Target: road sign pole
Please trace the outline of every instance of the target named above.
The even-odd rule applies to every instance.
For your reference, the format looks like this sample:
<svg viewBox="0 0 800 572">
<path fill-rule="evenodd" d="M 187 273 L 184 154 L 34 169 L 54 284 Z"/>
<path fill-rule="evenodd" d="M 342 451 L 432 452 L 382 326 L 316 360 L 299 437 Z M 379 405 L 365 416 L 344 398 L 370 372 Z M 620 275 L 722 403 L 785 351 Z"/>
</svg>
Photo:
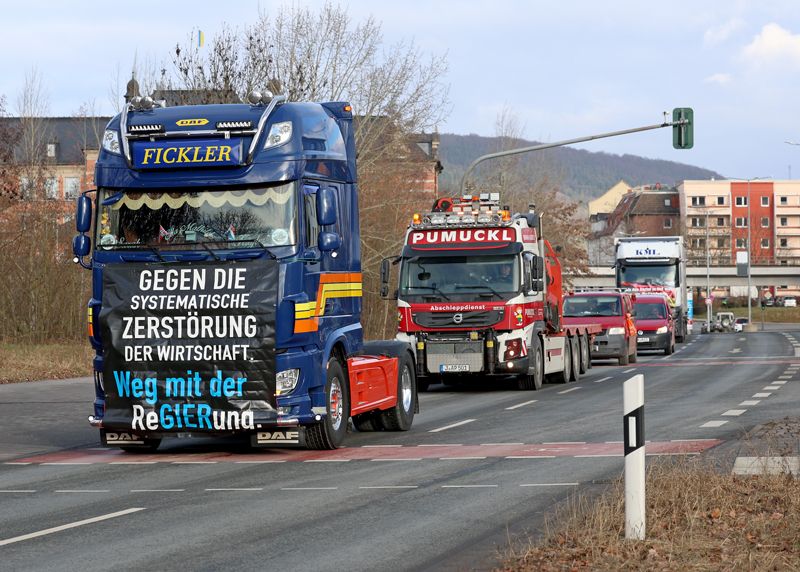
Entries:
<svg viewBox="0 0 800 572">
<path fill-rule="evenodd" d="M 623 385 L 625 478 L 625 539 L 643 540 L 645 536 L 645 452 L 643 375 L 639 374 L 625 381 Z"/>
</svg>

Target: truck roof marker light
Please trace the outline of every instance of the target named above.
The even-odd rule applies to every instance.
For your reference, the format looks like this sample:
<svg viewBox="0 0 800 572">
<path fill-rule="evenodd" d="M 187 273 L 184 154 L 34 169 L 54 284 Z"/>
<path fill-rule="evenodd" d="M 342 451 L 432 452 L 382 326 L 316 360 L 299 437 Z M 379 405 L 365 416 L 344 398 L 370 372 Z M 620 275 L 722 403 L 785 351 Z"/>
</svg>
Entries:
<svg viewBox="0 0 800 572">
<path fill-rule="evenodd" d="M 412 219 L 412 224 L 416 226 L 420 225 L 422 222 L 421 215 L 418 213 L 414 213 Z"/>
<path fill-rule="evenodd" d="M 93 310 L 91 306 L 87 308 L 87 316 L 88 334 L 90 338 L 94 338 L 93 323 Z"/>
<path fill-rule="evenodd" d="M 258 105 L 261 101 L 262 96 L 261 92 L 255 90 L 248 93 L 247 98 L 248 103 L 252 105 Z"/>
<path fill-rule="evenodd" d="M 348 104 L 349 105 L 345 105 L 343 108 L 344 111 L 350 113 L 348 112 L 352 112 L 352 106 Z"/>
<path fill-rule="evenodd" d="M 500 210 L 501 219 L 504 223 L 506 222 L 510 222 L 511 220 L 511 216 L 510 211 L 506 210 L 502 210 L 501 212 Z"/>
</svg>

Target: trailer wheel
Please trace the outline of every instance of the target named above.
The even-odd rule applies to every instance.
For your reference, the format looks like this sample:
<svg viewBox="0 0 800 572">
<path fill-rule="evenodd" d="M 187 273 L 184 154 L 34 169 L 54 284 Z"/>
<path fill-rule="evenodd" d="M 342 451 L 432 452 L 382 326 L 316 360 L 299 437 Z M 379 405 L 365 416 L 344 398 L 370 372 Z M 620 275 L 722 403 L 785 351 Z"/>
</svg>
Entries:
<svg viewBox="0 0 800 572">
<path fill-rule="evenodd" d="M 529 353 L 529 358 L 532 362 L 533 374 L 528 373 L 520 375 L 517 380 L 519 390 L 537 390 L 541 389 L 544 377 L 543 370 L 543 355 L 541 342 L 538 336 L 534 335 L 531 347 Z"/>
<path fill-rule="evenodd" d="M 581 334 L 578 339 L 579 340 L 580 358 L 580 366 L 579 370 L 581 374 L 585 374 L 590 367 L 589 347 L 589 343 L 586 334 Z"/>
<path fill-rule="evenodd" d="M 354 416 L 353 419 L 353 426 L 360 432 L 371 432 L 379 430 L 382 426 L 378 417 L 375 413 L 370 412 Z"/>
<path fill-rule="evenodd" d="M 560 383 L 568 383 L 571 378 L 572 360 L 571 343 L 569 338 L 564 337 L 563 370 L 555 374 L 556 381 Z"/>
<path fill-rule="evenodd" d="M 327 365 L 327 379 L 325 387 L 326 405 L 326 416 L 320 423 L 309 426 L 306 432 L 306 440 L 310 449 L 334 449 L 340 446 L 346 434 L 350 409 L 349 405 L 348 384 L 341 365 L 336 358 L 330 358 Z"/>
<path fill-rule="evenodd" d="M 580 376 L 581 358 L 581 354 L 580 345 L 578 337 L 568 338 L 571 346 L 571 357 L 572 359 L 570 380 L 577 382 Z"/>
<path fill-rule="evenodd" d="M 395 407 L 382 413 L 380 419 L 384 428 L 389 431 L 406 431 L 411 428 L 416 408 L 416 402 L 417 396 L 415 390 L 414 369 L 412 359 L 404 352 L 398 359 L 397 402 Z"/>
<path fill-rule="evenodd" d="M 126 453 L 137 454 L 155 453 L 161 443 L 162 439 L 159 438 L 144 439 L 144 445 L 123 446 L 119 448 Z"/>
</svg>

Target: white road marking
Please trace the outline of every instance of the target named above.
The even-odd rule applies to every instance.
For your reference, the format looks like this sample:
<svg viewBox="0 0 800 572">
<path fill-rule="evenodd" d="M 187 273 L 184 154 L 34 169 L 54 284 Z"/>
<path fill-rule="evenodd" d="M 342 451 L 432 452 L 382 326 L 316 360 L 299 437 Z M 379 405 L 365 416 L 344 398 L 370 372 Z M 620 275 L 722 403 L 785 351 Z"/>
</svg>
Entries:
<svg viewBox="0 0 800 572">
<path fill-rule="evenodd" d="M 172 464 L 177 464 L 181 465 L 186 464 L 186 465 L 199 464 L 217 464 L 217 461 L 173 461 Z"/>
<path fill-rule="evenodd" d="M 760 403 L 760 400 L 745 400 L 738 405 L 743 406 L 752 406 L 756 405 Z"/>
<path fill-rule="evenodd" d="M 105 493 L 109 493 L 110 491 L 105 489 L 101 490 L 99 489 L 95 490 L 89 489 L 62 489 L 60 490 L 55 490 L 55 493 L 81 493 L 79 494 L 86 493 L 90 494 Z"/>
<path fill-rule="evenodd" d="M 790 380 L 792 377 L 792 375 L 782 375 L 778 377 L 778 379 L 785 380 Z"/>
<path fill-rule="evenodd" d="M 0 490 L 0 493 L 36 493 L 36 490 L 23 490 L 25 489 L 13 490 L 10 489 L 6 490 Z"/>
<path fill-rule="evenodd" d="M 302 461 L 305 463 L 317 463 L 338 462 L 348 462 L 352 459 L 310 459 L 312 460 L 308 460 Z"/>
<path fill-rule="evenodd" d="M 153 493 L 168 492 L 166 493 L 173 492 L 185 492 L 185 489 L 133 489 L 129 491 L 132 493 Z"/>
<path fill-rule="evenodd" d="M 605 444 L 624 444 L 624 441 L 606 441 Z"/>
<path fill-rule="evenodd" d="M 359 486 L 358 489 L 415 489 L 419 487 L 416 485 L 387 485 L 383 486 Z"/>
<path fill-rule="evenodd" d="M 566 441 L 562 442 L 544 442 L 541 444 L 546 445 L 567 445 L 571 444 L 582 445 L 587 443 L 582 441 L 581 442 L 573 441 L 572 441 Z"/>
<path fill-rule="evenodd" d="M 771 391 L 780 389 L 780 386 L 774 385 L 764 386 L 763 390 Z"/>
<path fill-rule="evenodd" d="M 455 457 L 440 457 L 439 460 L 483 460 L 487 458 L 484 456 L 457 456 Z"/>
<path fill-rule="evenodd" d="M 713 420 L 715 421 L 710 421 L 700 426 L 702 428 L 710 428 L 719 427 L 727 423 L 729 421 L 725 420 Z"/>
<path fill-rule="evenodd" d="M 519 487 L 538 487 L 559 486 L 577 486 L 580 484 L 577 482 L 564 482 L 562 483 L 534 483 L 520 484 Z"/>
<path fill-rule="evenodd" d="M 581 389 L 581 386 L 577 386 L 572 388 L 557 392 L 559 394 L 565 394 L 576 390 Z"/>
<path fill-rule="evenodd" d="M 729 353 L 741 353 L 741 348 L 735 348 L 731 350 L 730 349 Z"/>
<path fill-rule="evenodd" d="M 520 442 L 508 442 L 504 443 L 482 443 L 479 445 L 484 446 L 504 446 L 511 445 L 515 446 L 524 445 L 524 443 Z"/>
<path fill-rule="evenodd" d="M 512 410 L 528 405 L 532 404 L 537 402 L 539 400 L 530 400 L 525 402 L 524 402 L 505 408 L 507 410 Z"/>
<path fill-rule="evenodd" d="M 24 466 L 32 464 L 31 462 L 5 462 L 2 464 L 7 465 L 13 465 Z"/>
<path fill-rule="evenodd" d="M 624 455 L 622 454 L 590 454 L 586 455 L 575 455 L 575 458 L 588 458 L 609 457 L 621 457 Z"/>
<path fill-rule="evenodd" d="M 464 445 L 462 444 L 421 444 L 416 446 L 420 447 L 459 447 Z"/>
<path fill-rule="evenodd" d="M 737 340 L 740 341 L 746 341 L 746 338 L 745 337 L 741 337 Z"/>
<path fill-rule="evenodd" d="M 757 393 L 753 394 L 752 398 L 766 398 L 772 395 L 770 394 L 772 393 L 765 393 L 761 392 L 763 393 Z"/>
<path fill-rule="evenodd" d="M 205 491 L 210 492 L 245 492 L 262 491 L 264 487 L 253 487 L 251 488 L 206 488 Z"/>
<path fill-rule="evenodd" d="M 421 458 L 388 458 L 384 459 L 380 458 L 374 458 L 376 459 L 371 459 L 372 462 L 387 462 L 410 461 L 420 461 L 423 459 Z"/>
<path fill-rule="evenodd" d="M 629 368 L 631 369 L 624 370 L 623 373 L 628 373 L 632 372 L 636 370 L 636 368 Z"/>
<path fill-rule="evenodd" d="M 545 455 L 515 455 L 513 456 L 506 456 L 505 459 L 551 459 L 556 457 L 552 455 L 549 456 Z"/>
<path fill-rule="evenodd" d="M 595 383 L 599 383 L 612 379 L 611 377 L 605 377 L 594 381 Z"/>
<path fill-rule="evenodd" d="M 476 484 L 474 485 L 442 485 L 441 489 L 442 488 L 496 488 L 499 486 L 495 484 Z"/>
<path fill-rule="evenodd" d="M 98 522 L 122 516 L 144 510 L 144 507 L 136 507 L 83 520 L 70 523 L 15 537 L 3 540 L 0 540 L 0 546 L 3 546 L 35 538 L 81 526 Z"/>
<path fill-rule="evenodd" d="M 773 385 L 781 386 L 786 384 L 787 382 L 787 380 L 780 380 L 772 382 L 772 386 Z"/>
<path fill-rule="evenodd" d="M 429 430 L 428 432 L 436 433 L 453 428 L 464 425 L 475 421 L 477 419 L 467 419 L 449 425 L 438 428 L 433 430 Z"/>
<path fill-rule="evenodd" d="M 112 465 L 149 465 L 156 464 L 158 461 L 115 461 L 108 464 Z"/>
<path fill-rule="evenodd" d="M 333 490 L 337 490 L 339 487 L 286 487 L 279 489 L 285 491 L 312 491 Z"/>
<path fill-rule="evenodd" d="M 715 441 L 718 439 L 710 438 L 695 438 L 693 439 L 674 439 L 670 441 L 673 442 L 685 442 L 704 441 Z"/>
<path fill-rule="evenodd" d="M 721 414 L 723 416 L 739 416 L 743 414 L 748 410 L 744 409 L 732 409 L 726 411 Z"/>
<path fill-rule="evenodd" d="M 84 465 L 89 465 L 93 463 L 85 462 L 44 462 L 40 465 L 59 466 Z"/>
<path fill-rule="evenodd" d="M 800 357 L 800 348 L 796 347 L 795 348 L 795 357 Z"/>
<path fill-rule="evenodd" d="M 256 460 L 248 461 L 250 460 L 246 461 L 235 461 L 236 464 L 262 464 L 283 463 L 287 461 L 283 460 Z"/>
<path fill-rule="evenodd" d="M 403 446 L 400 444 L 378 444 L 376 445 L 363 445 L 362 448 L 399 448 Z"/>
</svg>

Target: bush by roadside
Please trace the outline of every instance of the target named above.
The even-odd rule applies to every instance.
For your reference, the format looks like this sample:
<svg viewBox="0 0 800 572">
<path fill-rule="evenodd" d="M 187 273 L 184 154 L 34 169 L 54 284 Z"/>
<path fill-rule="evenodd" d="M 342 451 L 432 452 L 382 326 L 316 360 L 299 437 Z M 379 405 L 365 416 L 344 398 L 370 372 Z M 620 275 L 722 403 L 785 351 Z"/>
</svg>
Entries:
<svg viewBox="0 0 800 572">
<path fill-rule="evenodd" d="M 0 343 L 0 384 L 12 383 L 46 379 L 60 379 L 74 377 L 90 376 L 92 372 L 92 360 L 94 353 L 88 342 L 65 341 L 61 343 L 36 344 Z"/>
</svg>

